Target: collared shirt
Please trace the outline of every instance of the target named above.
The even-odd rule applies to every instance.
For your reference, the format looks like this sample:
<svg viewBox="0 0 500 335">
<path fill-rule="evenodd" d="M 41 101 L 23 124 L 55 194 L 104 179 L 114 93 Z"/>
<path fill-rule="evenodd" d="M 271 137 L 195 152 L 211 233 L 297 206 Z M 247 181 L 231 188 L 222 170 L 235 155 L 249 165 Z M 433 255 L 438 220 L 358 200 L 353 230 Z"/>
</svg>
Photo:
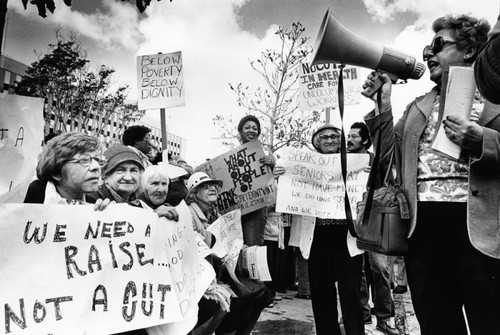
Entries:
<svg viewBox="0 0 500 335">
<path fill-rule="evenodd" d="M 87 204 L 86 199 L 84 194 L 82 198 L 83 199 L 67 199 L 62 197 L 57 191 L 55 184 L 50 181 L 48 181 L 46 185 L 45 191 L 44 204 L 67 204 L 72 205 Z"/>
</svg>

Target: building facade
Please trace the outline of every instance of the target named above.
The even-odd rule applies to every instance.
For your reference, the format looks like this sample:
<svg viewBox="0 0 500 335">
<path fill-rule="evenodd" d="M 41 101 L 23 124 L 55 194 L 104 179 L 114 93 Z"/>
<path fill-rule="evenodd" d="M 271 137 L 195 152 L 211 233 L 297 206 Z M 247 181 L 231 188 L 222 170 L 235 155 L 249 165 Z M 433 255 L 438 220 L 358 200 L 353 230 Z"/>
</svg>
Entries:
<svg viewBox="0 0 500 335">
<path fill-rule="evenodd" d="M 25 74 L 29 66 L 4 55 L 0 55 L 0 83 L 4 83 L 0 87 L 0 92 L 14 93 L 15 88 Z M 115 114 L 107 123 L 103 128 L 99 135 L 102 142 L 107 146 L 113 143 L 120 142 L 125 126 L 119 114 Z M 182 157 L 186 156 L 187 143 L 185 139 L 177 135 L 167 132 L 167 152 L 172 155 L 179 155 Z M 143 125 L 152 129 L 151 133 L 155 147 L 161 151 L 162 142 L 160 125 L 158 121 L 145 117 L 140 120 L 132 123 L 129 125 L 138 124 Z M 50 121 L 46 123 L 44 131 L 45 136 L 54 130 L 55 122 L 55 116 L 51 115 Z M 99 119 L 99 115 L 91 115 L 92 121 L 88 124 L 87 129 L 81 129 L 90 134 L 92 129 L 96 129 L 95 124 Z M 78 129 L 78 120 L 68 120 L 68 126 L 72 126 L 72 129 Z M 47 109 L 45 108 L 44 115 Z"/>
</svg>

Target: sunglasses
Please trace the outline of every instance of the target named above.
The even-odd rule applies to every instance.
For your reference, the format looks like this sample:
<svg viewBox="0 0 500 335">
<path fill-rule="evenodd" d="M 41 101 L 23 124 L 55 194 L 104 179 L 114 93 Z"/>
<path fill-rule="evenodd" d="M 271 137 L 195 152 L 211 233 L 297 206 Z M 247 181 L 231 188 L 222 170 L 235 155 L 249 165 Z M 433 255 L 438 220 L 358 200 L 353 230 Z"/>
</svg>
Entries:
<svg viewBox="0 0 500 335">
<path fill-rule="evenodd" d="M 102 155 L 92 156 L 89 154 L 83 154 L 78 158 L 76 158 L 68 160 L 68 161 L 72 162 L 76 162 L 85 167 L 89 167 L 93 159 L 94 160 L 99 164 L 97 165 L 101 166 L 101 167 L 105 165 L 107 161 L 106 157 Z"/>
<path fill-rule="evenodd" d="M 438 36 L 432 41 L 431 45 L 428 45 L 424 47 L 423 52 L 423 60 L 426 61 L 430 58 L 429 53 L 432 53 L 432 55 L 435 55 L 443 50 L 445 46 L 450 45 L 457 44 L 457 42 L 455 41 L 450 41 L 444 40 L 443 36 Z"/>
</svg>

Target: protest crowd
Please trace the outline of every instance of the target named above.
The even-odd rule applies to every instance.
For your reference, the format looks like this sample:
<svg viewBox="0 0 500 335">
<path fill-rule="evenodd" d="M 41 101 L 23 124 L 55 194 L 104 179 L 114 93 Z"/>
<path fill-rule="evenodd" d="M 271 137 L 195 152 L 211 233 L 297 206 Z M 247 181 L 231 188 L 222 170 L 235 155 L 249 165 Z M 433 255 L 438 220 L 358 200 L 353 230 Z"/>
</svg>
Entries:
<svg viewBox="0 0 500 335">
<path fill-rule="evenodd" d="M 193 168 L 182 157 L 174 156 L 164 163 L 160 155 L 155 157 L 149 127 L 134 125 L 126 129 L 120 142 L 105 148 L 98 138 L 79 132 L 69 132 L 47 137 L 36 167 L 36 178 L 31 181 L 24 197 L 24 204 L 65 205 L 89 205 L 96 214 L 110 220 L 106 213 L 117 205 L 125 213 L 129 205 L 148 218 L 157 217 L 160 227 L 151 234 L 163 231 L 161 226 L 187 222 L 196 240 L 191 255 L 201 255 L 203 266 L 211 267 L 202 291 L 195 294 L 188 311 L 171 323 L 186 323 L 178 328 L 164 328 L 161 323 L 114 333 L 134 335 L 158 334 L 225 335 L 250 335 L 265 308 L 271 308 L 287 290 L 297 290 L 297 297 L 311 299 L 317 335 L 365 335 L 365 324 L 377 323 L 376 328 L 384 334 L 401 334 L 394 323 L 394 295 L 409 291 L 422 334 L 479 335 L 500 334 L 500 227 L 499 223 L 500 173 L 500 105 L 500 53 L 499 22 L 491 32 L 489 23 L 466 15 L 440 17 L 432 24 L 435 35 L 423 52 L 435 88 L 410 102 L 401 119 L 394 123 L 391 104 L 392 80 L 388 75 L 373 71 L 366 80 L 362 88 L 371 87 L 377 78 L 384 83 L 374 98 L 375 106 L 362 121 L 352 124 L 346 136 L 341 125 L 325 124 L 315 130 L 310 140 L 312 150 L 289 148 L 277 159 L 273 153 L 265 154 L 259 141 L 262 127 L 255 115 L 245 115 L 237 125 L 241 145 L 220 159 L 212 160 Z M 355 197 L 359 201 L 366 190 L 376 150 L 379 155 L 377 177 L 380 182 L 385 176 L 401 185 L 407 200 L 409 211 L 406 255 L 394 255 L 362 250 L 352 233 L 343 200 L 343 191 L 351 185 L 341 178 L 340 157 L 342 151 L 349 153 L 348 170 L 360 186 Z M 478 90 L 468 117 L 452 114 L 443 117 L 441 88 L 446 67 L 458 63 L 474 64 Z M 331 170 L 338 169 L 342 200 L 326 208 L 306 208 L 298 190 L 308 178 L 318 180 L 307 185 L 318 203 L 331 201 Z M 90 250 L 87 267 L 76 261 L 76 250 L 66 247 L 66 273 L 69 278 L 89 275 L 101 263 L 97 251 Z M 457 159 L 437 153 L 431 146 L 439 130 L 462 151 Z M 137 262 L 144 267 L 149 261 L 137 242 L 135 251 L 130 243 L 117 245 L 109 244 L 114 263 L 119 249 Z M 18 309 L 9 307 L 5 313 L 10 329 L 27 327 Z M 235 219 L 237 228 L 216 230 L 214 226 Z M 146 288 L 142 290 L 143 305 L 136 307 L 145 313 Z M 234 196 L 235 191 L 253 191 L 251 196 Z M 123 317 L 134 318 L 129 309 L 123 307 Z M 252 183 L 260 178 L 266 179 L 259 187 Z M 222 242 L 225 253 L 215 252 Z M 125 307 L 129 303 L 127 296 L 122 299 Z M 356 201 L 350 204 L 356 214 Z M 131 288 L 131 297 L 139 294 Z M 346 146 L 340 146 L 344 135 Z"/>
</svg>

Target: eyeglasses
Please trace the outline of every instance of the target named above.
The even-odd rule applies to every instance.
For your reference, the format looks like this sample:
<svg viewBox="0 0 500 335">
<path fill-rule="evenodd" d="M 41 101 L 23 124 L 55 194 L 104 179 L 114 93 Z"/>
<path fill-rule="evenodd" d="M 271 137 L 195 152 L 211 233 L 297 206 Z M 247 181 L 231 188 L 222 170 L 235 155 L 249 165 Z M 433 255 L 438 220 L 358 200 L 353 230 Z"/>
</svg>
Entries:
<svg viewBox="0 0 500 335">
<path fill-rule="evenodd" d="M 219 188 L 218 184 L 214 183 L 204 183 L 200 185 L 200 189 L 207 190 L 212 189 L 210 188 L 215 188 L 217 191 Z"/>
<path fill-rule="evenodd" d="M 320 135 L 319 138 L 320 140 L 325 141 L 329 140 L 330 139 L 334 141 L 338 141 L 340 138 L 340 136 L 336 134 L 333 134 L 329 135 Z"/>
<path fill-rule="evenodd" d="M 423 60 L 426 61 L 430 58 L 427 54 L 432 53 L 432 55 L 435 55 L 443 50 L 445 46 L 450 45 L 457 44 L 457 42 L 455 41 L 450 41 L 444 40 L 443 36 L 438 36 L 432 41 L 431 45 L 428 45 L 424 47 L 423 52 Z"/>
<path fill-rule="evenodd" d="M 78 158 L 67 160 L 72 162 L 76 162 L 85 167 L 90 166 L 92 160 L 95 160 L 98 164 L 101 167 L 105 165 L 107 161 L 106 157 L 102 155 L 92 156 L 89 154 L 83 154 Z"/>
</svg>

